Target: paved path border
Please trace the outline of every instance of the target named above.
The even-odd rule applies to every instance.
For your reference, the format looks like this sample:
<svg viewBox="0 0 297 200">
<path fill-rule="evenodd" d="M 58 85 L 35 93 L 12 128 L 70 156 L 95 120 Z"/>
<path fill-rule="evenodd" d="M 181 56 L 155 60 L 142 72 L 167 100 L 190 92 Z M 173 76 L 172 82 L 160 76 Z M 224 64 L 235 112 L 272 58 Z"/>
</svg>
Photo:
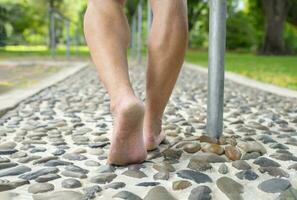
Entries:
<svg viewBox="0 0 297 200">
<path fill-rule="evenodd" d="M 21 65 L 23 64 L 36 63 L 41 63 L 39 62 L 50 64 L 56 64 L 71 65 L 71 67 L 67 67 L 56 73 L 47 77 L 43 80 L 39 82 L 39 83 L 28 88 L 16 89 L 6 93 L 2 95 L 0 95 L 0 117 L 2 116 L 8 111 L 14 108 L 22 101 L 30 97 L 51 86 L 77 73 L 88 66 L 90 64 L 87 62 L 74 62 L 56 61 L 28 61 L 24 62 L 17 63 Z M 1 62 L 1 64 L 13 65 L 16 62 Z"/>
<path fill-rule="evenodd" d="M 225 72 L 225 78 L 227 79 L 243 85 L 261 90 L 267 92 L 286 97 L 297 98 L 297 91 L 292 90 L 285 88 L 279 87 L 271 84 L 265 83 L 250 79 L 246 77 L 230 72 Z M 207 74 L 208 73 L 208 69 L 199 65 L 194 64 L 186 62 L 185 62 L 184 66 Z"/>
</svg>

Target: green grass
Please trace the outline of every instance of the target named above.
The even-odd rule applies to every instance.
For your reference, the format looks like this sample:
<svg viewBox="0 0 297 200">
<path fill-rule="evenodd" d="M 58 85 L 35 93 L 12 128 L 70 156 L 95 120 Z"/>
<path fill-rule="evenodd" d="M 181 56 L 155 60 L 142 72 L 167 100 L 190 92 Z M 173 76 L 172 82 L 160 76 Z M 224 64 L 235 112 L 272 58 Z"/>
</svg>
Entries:
<svg viewBox="0 0 297 200">
<path fill-rule="evenodd" d="M 269 83 L 288 88 L 297 90 L 297 56 L 262 56 L 256 55 L 249 53 L 242 53 L 226 52 L 226 70 L 257 80 L 264 82 Z M 206 51 L 189 50 L 186 55 L 186 61 L 206 67 L 207 67 L 208 63 L 208 55 Z"/>
<path fill-rule="evenodd" d="M 226 70 L 237 73 L 244 76 L 261 81 L 297 90 L 297 56 L 260 56 L 250 53 L 242 53 L 226 52 Z M 0 60 L 3 59 L 19 58 L 22 59 L 28 57 L 50 57 L 51 53 L 46 46 L 9 46 L 5 47 L 0 47 Z M 207 67 L 208 63 L 208 56 L 207 51 L 193 50 L 189 50 L 186 55 L 186 61 L 206 67 Z M 81 57 L 79 56 L 88 57 L 89 55 L 89 49 L 85 46 L 80 46 L 79 48 L 71 47 L 71 57 Z M 62 46 L 57 48 L 56 53 L 56 57 L 65 58 L 66 52 L 66 48 Z M 143 50 L 143 55 L 145 55 L 146 50 Z"/>
<path fill-rule="evenodd" d="M 0 59 L 10 58 L 15 57 L 32 57 L 30 56 L 37 57 L 50 57 L 51 55 L 51 51 L 45 46 L 8 46 L 4 47 L 0 47 Z M 89 56 L 89 51 L 87 47 L 85 46 L 80 46 L 76 47 L 71 47 L 70 49 L 70 53 L 72 57 L 75 56 Z M 56 57 L 65 57 L 66 55 L 66 48 L 63 46 L 59 46 L 61 47 L 57 47 L 55 54 Z"/>
</svg>

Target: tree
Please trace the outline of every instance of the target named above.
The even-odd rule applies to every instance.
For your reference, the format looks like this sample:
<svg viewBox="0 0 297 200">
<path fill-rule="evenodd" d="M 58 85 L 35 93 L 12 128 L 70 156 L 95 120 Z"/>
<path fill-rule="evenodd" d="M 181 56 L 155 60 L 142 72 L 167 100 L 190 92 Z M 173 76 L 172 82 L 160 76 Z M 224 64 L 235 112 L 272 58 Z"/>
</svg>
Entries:
<svg viewBox="0 0 297 200">
<path fill-rule="evenodd" d="M 265 22 L 265 35 L 264 40 L 263 47 L 261 51 L 262 54 L 270 55 L 271 54 L 283 54 L 287 53 L 286 51 L 285 44 L 283 36 L 284 29 L 284 25 L 286 21 L 288 13 L 288 0 L 262 0 L 262 5 L 264 10 Z"/>
</svg>

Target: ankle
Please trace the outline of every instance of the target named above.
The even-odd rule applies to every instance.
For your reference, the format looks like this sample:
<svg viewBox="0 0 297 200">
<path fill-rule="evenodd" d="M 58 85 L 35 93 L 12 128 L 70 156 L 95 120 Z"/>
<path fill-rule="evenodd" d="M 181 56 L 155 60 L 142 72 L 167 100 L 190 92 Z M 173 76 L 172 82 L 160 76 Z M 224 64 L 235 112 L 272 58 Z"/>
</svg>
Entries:
<svg viewBox="0 0 297 200">
<path fill-rule="evenodd" d="M 138 105 L 142 107 L 143 107 L 143 103 L 133 94 L 126 94 L 122 95 L 119 95 L 119 98 L 115 99 L 112 100 L 110 104 L 110 109 L 113 114 L 121 113 L 121 112 L 134 105 Z"/>
<path fill-rule="evenodd" d="M 160 133 L 162 129 L 162 117 L 158 117 L 152 118 L 145 117 L 144 124 L 144 133 L 146 136 L 148 140 L 154 140 Z"/>
</svg>

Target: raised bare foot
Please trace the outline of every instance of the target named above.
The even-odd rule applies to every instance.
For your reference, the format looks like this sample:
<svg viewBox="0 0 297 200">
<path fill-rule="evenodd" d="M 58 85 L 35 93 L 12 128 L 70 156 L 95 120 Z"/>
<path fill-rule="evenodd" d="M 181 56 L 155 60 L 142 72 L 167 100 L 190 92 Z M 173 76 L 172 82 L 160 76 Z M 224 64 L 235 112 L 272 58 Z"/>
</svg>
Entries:
<svg viewBox="0 0 297 200">
<path fill-rule="evenodd" d="M 157 148 L 162 142 L 165 138 L 165 134 L 162 130 L 162 121 L 161 119 L 157 119 L 153 120 L 145 119 L 144 124 L 144 143 L 147 150 L 153 150 Z"/>
<path fill-rule="evenodd" d="M 143 162 L 146 158 L 147 154 L 146 150 L 144 146 L 143 137 L 143 127 L 144 107 L 142 102 L 135 97 L 127 97 L 121 99 L 120 103 L 115 106 L 113 110 L 114 121 L 114 125 L 109 153 L 108 160 L 108 164 L 120 165 L 124 165 Z"/>
</svg>

